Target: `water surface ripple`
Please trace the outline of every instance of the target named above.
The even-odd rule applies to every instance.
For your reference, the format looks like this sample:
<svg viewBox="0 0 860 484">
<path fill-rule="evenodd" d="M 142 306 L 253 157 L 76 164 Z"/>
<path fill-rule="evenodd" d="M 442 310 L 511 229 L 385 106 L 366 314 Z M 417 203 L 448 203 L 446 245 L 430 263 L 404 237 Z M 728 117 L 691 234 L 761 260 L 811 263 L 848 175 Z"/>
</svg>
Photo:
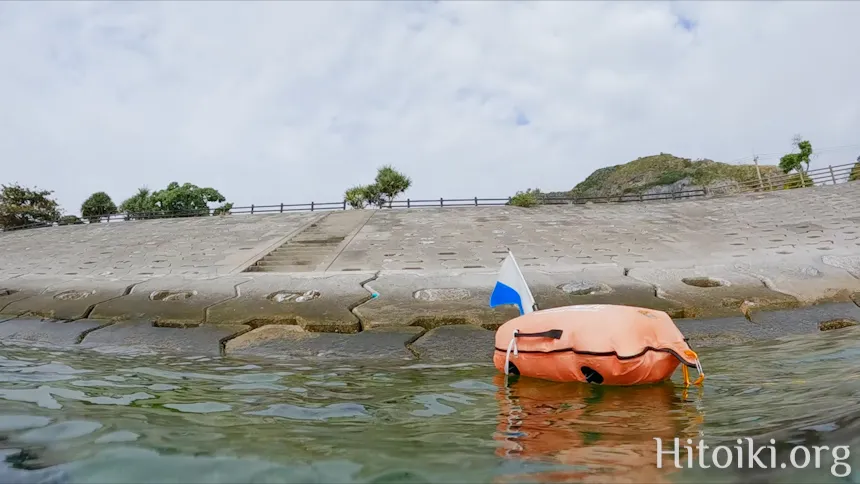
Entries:
<svg viewBox="0 0 860 484">
<path fill-rule="evenodd" d="M 656 469 L 656 437 L 690 439 L 716 445 L 747 437 L 787 442 L 853 446 L 860 441 L 860 384 L 855 364 L 860 358 L 860 328 L 850 328 L 831 332 L 700 352 L 708 376 L 703 389 L 682 389 L 679 370 L 671 383 L 647 387 L 619 388 L 514 379 L 507 383 L 490 364 L 359 363 L 315 361 L 264 361 L 224 358 L 113 354 L 2 344 L 0 353 L 0 482 L 113 483 L 247 483 L 540 482 L 847 482 L 832 476 L 825 461 L 820 469 L 791 470 Z M 860 464 L 854 454 L 848 459 L 853 469 Z M 859 482 L 854 471 L 848 482 Z"/>
</svg>

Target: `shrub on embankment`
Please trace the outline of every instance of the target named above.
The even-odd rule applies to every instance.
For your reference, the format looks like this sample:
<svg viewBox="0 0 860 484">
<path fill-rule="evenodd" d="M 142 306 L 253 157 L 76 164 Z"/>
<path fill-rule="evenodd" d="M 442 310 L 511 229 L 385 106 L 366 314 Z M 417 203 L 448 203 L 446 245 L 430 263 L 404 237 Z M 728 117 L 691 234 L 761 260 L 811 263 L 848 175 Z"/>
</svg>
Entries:
<svg viewBox="0 0 860 484">
<path fill-rule="evenodd" d="M 346 190 L 344 194 L 344 201 L 355 209 L 362 209 L 368 206 L 373 206 L 381 208 L 387 205 L 391 207 L 393 201 L 411 187 L 412 181 L 408 176 L 396 170 L 390 165 L 379 167 L 373 183 L 365 185 L 357 185 Z"/>
<path fill-rule="evenodd" d="M 85 219 L 92 223 L 98 222 L 102 217 L 123 213 L 126 220 L 157 218 L 166 216 L 175 217 L 190 217 L 227 214 L 232 209 L 233 203 L 226 203 L 226 198 L 216 189 L 209 187 L 202 187 L 189 183 L 180 184 L 172 181 L 164 190 L 151 191 L 144 187 L 117 207 L 109 195 L 102 191 L 94 193 L 81 204 L 81 217 L 71 214 L 65 214 L 58 204 L 51 196 L 53 191 L 25 187 L 17 184 L 0 185 L 0 229 L 6 230 L 50 225 L 57 223 L 61 225 L 81 224 Z M 223 203 L 219 207 L 211 208 L 209 203 Z"/>
</svg>

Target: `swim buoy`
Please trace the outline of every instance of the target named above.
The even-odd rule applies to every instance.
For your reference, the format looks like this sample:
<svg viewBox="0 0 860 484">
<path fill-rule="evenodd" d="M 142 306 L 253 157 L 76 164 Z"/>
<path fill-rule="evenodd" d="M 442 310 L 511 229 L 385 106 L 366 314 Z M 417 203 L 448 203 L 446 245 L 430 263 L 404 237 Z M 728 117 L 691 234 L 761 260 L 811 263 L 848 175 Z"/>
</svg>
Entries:
<svg viewBox="0 0 860 484">
<path fill-rule="evenodd" d="M 495 336 L 494 366 L 502 372 L 560 382 L 580 382 L 613 385 L 630 385 L 655 383 L 668 379 L 681 363 L 686 385 L 690 384 L 688 367 L 698 369 L 699 376 L 693 384 L 700 384 L 704 378 L 698 356 L 689 346 L 679 329 L 665 312 L 640 307 L 613 305 L 575 305 L 532 312 L 513 319 L 500 326 Z"/>
</svg>

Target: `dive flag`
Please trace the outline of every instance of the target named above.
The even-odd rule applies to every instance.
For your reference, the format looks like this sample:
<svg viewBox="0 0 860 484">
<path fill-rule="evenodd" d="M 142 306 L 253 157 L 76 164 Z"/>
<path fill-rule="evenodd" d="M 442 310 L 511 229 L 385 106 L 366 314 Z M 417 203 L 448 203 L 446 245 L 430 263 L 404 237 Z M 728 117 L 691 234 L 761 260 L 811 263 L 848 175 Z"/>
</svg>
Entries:
<svg viewBox="0 0 860 484">
<path fill-rule="evenodd" d="M 535 301 L 521 272 L 516 262 L 512 253 L 508 250 L 508 255 L 502 264 L 496 284 L 491 294 L 489 303 L 490 307 L 494 307 L 507 304 L 516 304 L 519 308 L 521 315 L 535 311 L 534 310 Z"/>
</svg>

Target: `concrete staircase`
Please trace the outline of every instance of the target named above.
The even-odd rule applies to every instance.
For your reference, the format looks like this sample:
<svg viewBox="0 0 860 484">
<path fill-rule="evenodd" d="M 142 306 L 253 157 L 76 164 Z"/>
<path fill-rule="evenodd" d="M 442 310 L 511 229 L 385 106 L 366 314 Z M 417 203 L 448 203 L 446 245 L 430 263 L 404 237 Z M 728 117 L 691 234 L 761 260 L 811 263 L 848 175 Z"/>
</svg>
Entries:
<svg viewBox="0 0 860 484">
<path fill-rule="evenodd" d="M 294 236 L 246 269 L 245 272 L 306 272 L 323 271 L 329 266 L 348 243 L 352 236 L 360 230 L 373 214 L 373 210 L 350 210 L 341 212 L 332 212 Z"/>
</svg>

